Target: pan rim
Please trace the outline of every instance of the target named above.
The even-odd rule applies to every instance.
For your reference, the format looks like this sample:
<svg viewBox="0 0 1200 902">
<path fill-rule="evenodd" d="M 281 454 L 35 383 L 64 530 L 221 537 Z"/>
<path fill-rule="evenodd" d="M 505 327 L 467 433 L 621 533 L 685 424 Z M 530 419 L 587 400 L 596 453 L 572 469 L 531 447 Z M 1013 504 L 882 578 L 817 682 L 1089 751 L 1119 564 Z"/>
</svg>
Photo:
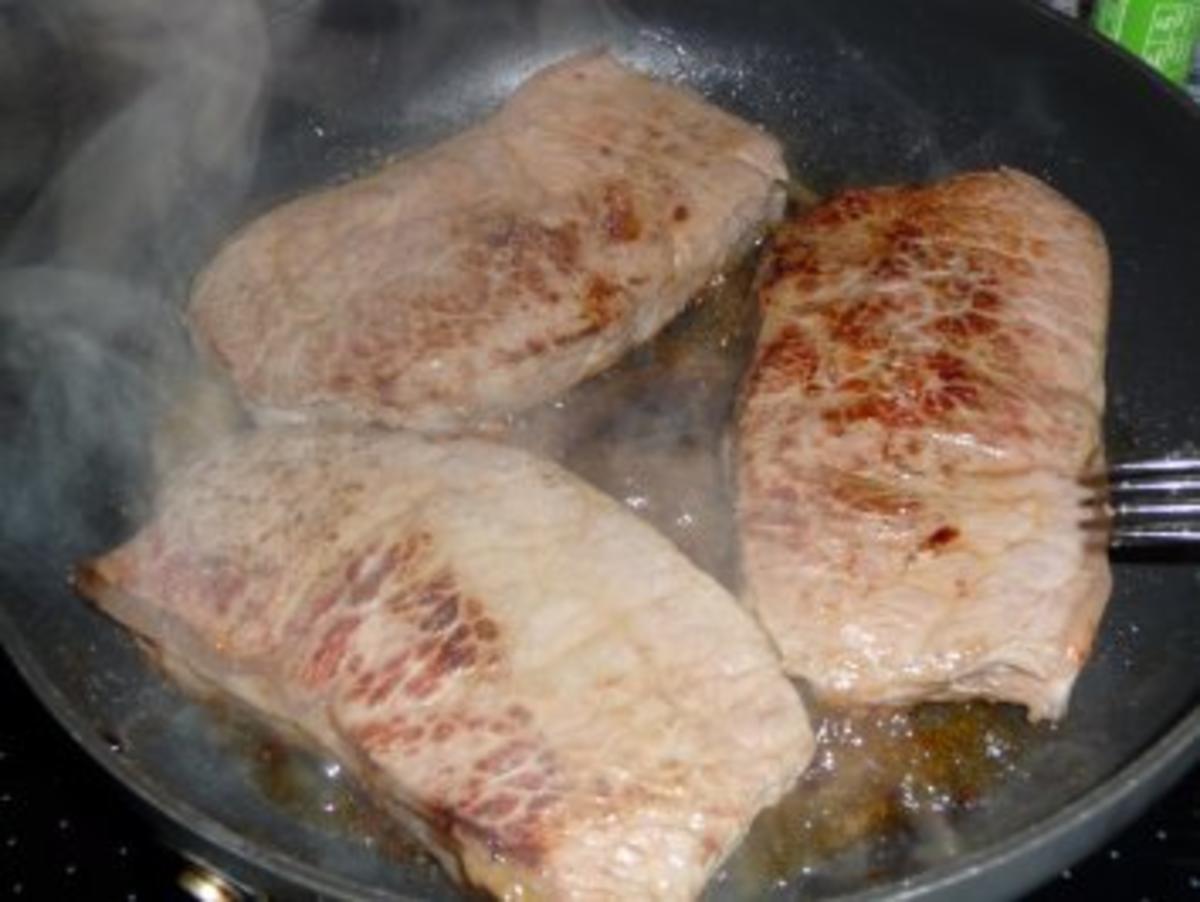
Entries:
<svg viewBox="0 0 1200 902">
<path fill-rule="evenodd" d="M 1129 822 L 1200 759 L 1200 704 L 1192 699 L 1179 718 L 1122 765 L 1053 814 L 1040 819 L 1005 838 L 901 880 L 841 897 L 850 900 L 898 899 L 909 900 L 947 892 L 985 873 L 1026 865 L 1025 887 L 1038 885 L 1055 871 L 1044 862 L 1032 867 L 1025 859 L 1039 846 L 1061 843 L 1083 853 Z M 0 643 L 31 692 L 76 743 L 111 776 L 152 809 L 168 818 L 174 826 L 253 864 L 301 883 L 305 888 L 343 899 L 406 899 L 324 871 L 311 864 L 237 832 L 191 804 L 170 796 L 169 790 L 110 749 L 57 685 L 50 681 L 5 604 L 0 604 Z M 1078 27 L 1033 0 L 1021 0 L 1026 13 L 1040 16 L 1049 27 L 1069 30 L 1076 40 L 1086 40 L 1142 84 L 1152 102 L 1168 106 L 1195 125 L 1200 126 L 1200 104 L 1193 103 L 1182 90 L 1135 56 L 1087 28 Z M 1104 821 L 1104 829 L 1086 842 L 1078 838 L 1081 824 L 1098 819 Z M 1200 127 L 1190 134 L 1200 139 Z"/>
<path fill-rule="evenodd" d="M 1018 0 L 1018 4 L 1028 13 L 1041 18 L 1048 27 L 1060 29 L 1060 33 L 1072 34 L 1072 40 L 1082 40 L 1111 60 L 1113 65 L 1123 67 L 1130 76 L 1140 78 L 1161 99 L 1168 103 L 1200 125 L 1200 103 L 1193 100 L 1182 87 L 1171 81 L 1145 61 L 1116 42 L 1102 35 L 1088 24 L 1069 19 L 1045 5 L 1041 0 Z"/>
</svg>

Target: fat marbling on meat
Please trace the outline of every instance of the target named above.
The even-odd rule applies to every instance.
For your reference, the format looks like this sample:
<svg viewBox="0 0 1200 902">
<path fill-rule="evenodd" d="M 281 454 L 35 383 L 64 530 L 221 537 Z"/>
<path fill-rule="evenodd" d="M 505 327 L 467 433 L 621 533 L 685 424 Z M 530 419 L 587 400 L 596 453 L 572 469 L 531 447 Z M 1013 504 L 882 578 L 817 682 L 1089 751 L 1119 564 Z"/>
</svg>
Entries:
<svg viewBox="0 0 1200 902">
<path fill-rule="evenodd" d="M 514 449 L 471 440 L 427 440 L 408 433 L 337 432 L 284 428 L 253 431 L 222 442 L 168 479 L 152 521 L 126 545 L 80 568 L 78 587 L 152 646 L 168 671 L 196 690 L 232 696 L 275 721 L 293 726 L 357 773 L 380 801 L 404 818 L 414 814 L 430 845 L 452 871 L 504 898 L 683 899 L 695 896 L 759 810 L 777 799 L 809 761 L 813 743 L 804 709 L 764 634 L 735 600 L 650 527 L 560 467 Z"/>
<path fill-rule="evenodd" d="M 300 419 L 337 418 L 444 431 L 513 412 L 550 398 L 602 369 L 671 320 L 702 287 L 747 248 L 782 210 L 781 180 L 787 177 L 779 144 L 770 135 L 692 94 L 626 68 L 608 54 L 592 53 L 567 59 L 532 76 L 496 113 L 480 124 L 415 156 L 385 166 L 375 174 L 289 202 L 252 223 L 231 240 L 195 282 L 189 316 L 196 338 L 226 367 L 251 407 Z"/>
<path fill-rule="evenodd" d="M 979 696 L 1025 704 L 1034 719 L 1062 716 L 1111 589 L 1105 549 L 1083 532 L 1080 475 L 1100 467 L 1104 353 L 1110 269 L 1103 235 L 1087 216 L 1037 179 L 1009 169 L 961 175 L 931 186 L 849 190 L 779 229 L 762 264 L 759 298 L 764 323 L 743 389 L 737 431 L 738 508 L 746 598 L 780 646 L 788 672 L 802 676 L 825 698 L 847 703 L 898 703 Z"/>
</svg>

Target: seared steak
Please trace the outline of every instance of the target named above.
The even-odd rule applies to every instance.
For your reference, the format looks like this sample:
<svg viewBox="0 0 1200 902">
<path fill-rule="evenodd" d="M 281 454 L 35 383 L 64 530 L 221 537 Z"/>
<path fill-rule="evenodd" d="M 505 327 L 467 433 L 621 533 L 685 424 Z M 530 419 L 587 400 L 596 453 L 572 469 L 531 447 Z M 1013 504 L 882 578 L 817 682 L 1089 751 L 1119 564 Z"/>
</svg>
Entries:
<svg viewBox="0 0 1200 902">
<path fill-rule="evenodd" d="M 694 95 L 624 68 L 606 54 L 570 58 L 535 75 L 489 120 L 418 155 L 389 165 L 373 175 L 295 200 L 263 216 L 231 240 L 197 281 L 189 310 L 194 332 L 228 369 L 250 405 L 300 418 L 347 418 L 440 431 L 515 411 L 551 397 L 603 368 L 663 326 L 782 210 L 779 181 L 786 177 L 779 146 L 770 136 Z"/>
<path fill-rule="evenodd" d="M 346 433 L 280 429 L 234 436 L 171 478 L 152 522 L 128 544 L 80 569 L 79 585 L 106 610 L 151 643 L 167 669 L 196 689 L 230 695 L 299 730 L 353 769 L 398 815 L 424 820 L 433 850 L 460 875 L 504 898 L 685 899 L 695 895 L 759 810 L 777 799 L 809 761 L 813 743 L 804 709 L 761 630 L 730 596 L 654 531 L 562 469 L 519 451 L 475 441 L 431 441 L 405 433 Z"/>
<path fill-rule="evenodd" d="M 930 187 L 848 191 L 779 230 L 763 266 L 759 299 L 764 319 L 751 371 L 745 381 L 738 426 L 739 513 L 747 599 L 782 649 L 786 667 L 834 702 L 897 703 L 978 696 L 1024 703 L 1033 718 L 1061 716 L 1111 589 L 1105 550 L 1085 542 L 1077 478 L 1099 464 L 1109 269 L 1104 240 L 1095 224 L 1055 192 L 1026 174 L 1003 170 L 961 176 Z"/>
</svg>

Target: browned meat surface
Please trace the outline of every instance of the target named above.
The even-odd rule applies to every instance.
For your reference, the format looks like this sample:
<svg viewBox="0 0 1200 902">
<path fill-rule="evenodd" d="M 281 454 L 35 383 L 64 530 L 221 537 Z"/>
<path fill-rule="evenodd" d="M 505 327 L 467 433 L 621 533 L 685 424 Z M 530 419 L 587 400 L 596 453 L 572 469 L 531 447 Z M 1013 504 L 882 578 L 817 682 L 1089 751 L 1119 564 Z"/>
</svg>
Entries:
<svg viewBox="0 0 1200 902">
<path fill-rule="evenodd" d="M 806 678 L 821 695 L 837 702 L 897 703 L 978 696 L 1024 703 L 1034 718 L 1061 716 L 1111 589 L 1106 555 L 1081 532 L 1079 474 L 1098 465 L 1109 269 L 1103 236 L 1086 216 L 1042 183 L 1018 172 L 1003 170 L 961 176 L 930 187 L 849 191 L 780 229 L 765 261 L 759 298 L 765 320 L 743 392 L 738 428 L 739 513 L 747 600 L 782 649 L 788 671 Z"/>
<path fill-rule="evenodd" d="M 405 433 L 345 433 L 282 429 L 233 437 L 178 472 L 167 484 L 154 520 L 128 544 L 81 569 L 80 588 L 153 645 L 166 668 L 192 687 L 233 696 L 278 722 L 290 724 L 352 768 L 385 804 L 426 824 L 426 839 L 450 868 L 505 899 L 681 899 L 693 897 L 763 807 L 775 802 L 808 762 L 813 744 L 805 712 L 764 634 L 735 601 L 652 529 L 559 467 L 516 450 L 474 441 L 430 441 Z"/>
<path fill-rule="evenodd" d="M 514 411 L 554 396 L 609 364 L 662 327 L 782 210 L 779 180 L 786 177 L 779 146 L 770 136 L 683 90 L 630 71 L 603 53 L 570 58 L 535 75 L 489 120 L 418 155 L 387 166 L 376 174 L 286 204 L 253 223 L 230 242 L 197 281 L 189 311 L 194 332 L 226 367 L 252 406 L 298 418 L 351 418 L 438 431 Z"/>
</svg>

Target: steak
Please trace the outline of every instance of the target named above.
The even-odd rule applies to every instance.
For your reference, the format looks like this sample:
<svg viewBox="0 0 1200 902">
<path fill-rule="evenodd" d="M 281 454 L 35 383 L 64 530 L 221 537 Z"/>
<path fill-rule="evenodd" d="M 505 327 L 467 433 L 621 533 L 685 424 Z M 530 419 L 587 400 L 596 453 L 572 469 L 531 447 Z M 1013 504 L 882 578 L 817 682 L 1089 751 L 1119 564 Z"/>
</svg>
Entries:
<svg viewBox="0 0 1200 902">
<path fill-rule="evenodd" d="M 555 465 L 516 450 L 472 440 L 429 440 L 410 434 L 278 428 L 240 434 L 217 445 L 168 479 L 153 520 L 126 545 L 79 568 L 78 587 L 150 645 L 166 669 L 194 691 L 234 697 L 274 721 L 292 727 L 353 770 L 396 815 L 422 823 L 424 838 L 453 873 L 504 898 L 692 898 L 760 811 L 789 787 L 812 755 L 813 741 L 803 706 L 763 633 L 732 597 L 635 516 Z"/>
<path fill-rule="evenodd" d="M 264 215 L 233 238 L 197 279 L 189 306 L 193 333 L 231 373 L 245 400 L 259 412 L 285 413 L 290 420 L 349 419 L 439 431 L 457 429 L 545 401 L 602 369 L 671 320 L 693 295 L 750 245 L 782 210 L 781 180 L 787 178 L 780 147 L 772 137 L 686 91 L 626 69 L 607 54 L 591 53 L 558 63 L 533 76 L 490 119 L 415 156 L 389 164 L 373 175 L 299 198 Z"/>
<path fill-rule="evenodd" d="M 1111 589 L 1106 551 L 1082 531 L 1080 475 L 1100 468 L 1104 349 L 1110 267 L 1103 237 L 1094 222 L 1040 181 L 1013 170 L 964 174 L 932 186 L 849 190 L 778 230 L 762 266 L 759 298 L 763 321 L 752 365 L 743 385 L 737 431 L 738 511 L 747 601 L 779 644 L 788 671 L 807 679 L 819 695 L 839 703 L 901 703 L 980 696 L 1024 704 L 1033 719 L 1062 716 Z"/>
</svg>

